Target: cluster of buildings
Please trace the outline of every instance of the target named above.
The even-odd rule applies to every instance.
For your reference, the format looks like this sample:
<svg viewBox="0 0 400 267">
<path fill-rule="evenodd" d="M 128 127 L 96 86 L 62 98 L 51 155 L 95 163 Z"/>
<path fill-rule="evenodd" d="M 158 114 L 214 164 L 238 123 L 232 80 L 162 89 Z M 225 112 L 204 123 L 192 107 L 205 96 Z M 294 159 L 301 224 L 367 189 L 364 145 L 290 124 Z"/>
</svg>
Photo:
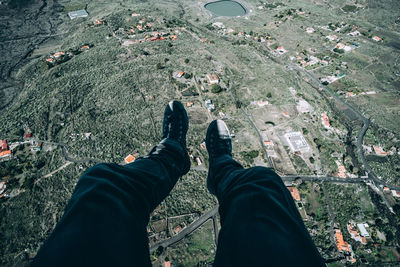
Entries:
<svg viewBox="0 0 400 267">
<path fill-rule="evenodd" d="M 334 82 L 346 76 L 344 75 L 346 74 L 340 73 L 342 74 L 335 75 L 327 76 L 326 78 L 322 78 L 320 79 L 322 84 L 326 84 L 326 85 Z"/>
<path fill-rule="evenodd" d="M 399 149 L 394 146 L 393 146 L 389 149 L 387 149 L 387 151 L 380 145 L 363 145 L 363 149 L 365 153 L 370 154 L 375 153 L 375 155 L 379 156 L 384 157 L 389 155 L 390 156 L 394 155 L 396 152 L 399 156 L 400 154 L 400 149 Z"/>
<path fill-rule="evenodd" d="M 326 60 L 320 60 L 320 59 L 312 55 L 308 57 L 303 59 L 301 56 L 297 56 L 297 60 L 299 65 L 304 68 L 306 67 L 313 66 L 318 65 L 316 64 L 320 63 L 323 65 L 327 65 L 330 63 Z"/>
<path fill-rule="evenodd" d="M 374 91 L 369 91 L 367 92 L 361 92 L 357 94 L 353 92 L 346 92 L 345 96 L 346 98 L 350 97 L 354 97 L 360 95 L 373 95 L 377 93 Z"/>
<path fill-rule="evenodd" d="M 206 99 L 208 100 L 205 100 L 205 105 L 208 111 L 210 112 L 214 110 L 215 110 L 215 106 L 210 99 Z"/>
<path fill-rule="evenodd" d="M 170 33 L 162 32 L 154 32 L 150 35 L 146 34 L 143 38 L 137 40 L 127 39 L 129 40 L 124 40 L 122 43 L 123 46 L 130 46 L 130 45 L 143 43 L 148 41 L 153 42 L 153 41 L 168 40 L 176 40 L 178 39 L 177 35 L 173 34 L 174 35 L 170 35 Z M 134 31 L 132 28 L 131 31 L 133 30 Z"/>
<path fill-rule="evenodd" d="M 367 239 L 365 238 L 370 237 L 370 236 L 366 229 L 368 226 L 369 228 L 368 224 L 361 223 L 357 224 L 351 222 L 347 225 L 347 229 L 352 239 L 353 239 L 359 242 L 364 245 L 368 244 L 367 243 Z"/>
<path fill-rule="evenodd" d="M 335 229 L 336 245 L 339 251 L 342 252 L 346 253 L 348 256 L 346 257 L 349 262 L 355 263 L 356 261 L 356 259 L 354 257 L 354 253 L 350 244 L 347 243 L 349 242 L 344 241 L 343 235 L 340 229 Z"/>
<path fill-rule="evenodd" d="M 278 157 L 275 151 L 274 147 L 275 145 L 273 141 L 271 140 L 263 140 L 264 145 L 266 150 L 269 157 Z"/>
<path fill-rule="evenodd" d="M 384 187 L 383 190 L 385 192 L 391 192 L 393 197 L 395 197 L 400 198 L 400 191 L 393 190 L 393 188 L 391 191 L 389 187 Z"/>
<path fill-rule="evenodd" d="M 88 50 L 93 46 L 85 44 L 79 48 L 79 51 L 71 50 L 70 50 L 66 52 L 63 51 L 57 52 L 45 59 L 48 65 L 49 66 L 53 66 L 58 63 L 64 62 L 69 59 L 74 55 L 78 54 L 78 53 L 87 51 Z"/>
<path fill-rule="evenodd" d="M 342 50 L 347 53 L 348 52 L 352 51 L 353 49 L 357 47 L 358 46 L 352 45 L 346 45 L 342 43 L 337 43 L 335 47 L 333 48 L 336 49 Z"/>
<path fill-rule="evenodd" d="M 54 63 L 58 60 L 65 56 L 65 52 L 61 51 L 62 52 L 58 52 L 52 55 L 48 58 L 46 60 L 47 63 Z"/>
<path fill-rule="evenodd" d="M 287 188 L 289 191 L 298 208 L 300 214 L 303 220 L 307 221 L 309 218 L 306 212 L 302 201 L 301 200 L 300 194 L 296 186 L 287 186 Z"/>
<path fill-rule="evenodd" d="M 353 222 L 349 222 L 348 226 L 347 224 L 347 229 L 352 239 L 353 239 L 359 242 L 364 245 L 368 244 L 367 243 L 367 238 L 370 237 L 370 236 L 366 228 L 369 228 L 368 224 L 364 223 L 359 223 L 357 224 Z M 339 251 L 345 253 L 347 261 L 354 263 L 356 262 L 352 248 L 352 247 L 348 242 L 344 241 L 343 235 L 340 229 L 335 229 L 336 245 Z"/>
</svg>

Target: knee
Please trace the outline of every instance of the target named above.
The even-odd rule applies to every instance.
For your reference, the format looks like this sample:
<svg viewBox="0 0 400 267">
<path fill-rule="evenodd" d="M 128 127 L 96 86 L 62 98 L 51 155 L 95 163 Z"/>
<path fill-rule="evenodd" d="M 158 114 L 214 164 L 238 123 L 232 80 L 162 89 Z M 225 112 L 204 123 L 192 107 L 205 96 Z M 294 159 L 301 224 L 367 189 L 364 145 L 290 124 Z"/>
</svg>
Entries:
<svg viewBox="0 0 400 267">
<path fill-rule="evenodd" d="M 251 180 L 255 180 L 272 182 L 278 184 L 283 184 L 283 182 L 280 176 L 271 168 L 264 167 L 260 166 L 256 166 L 249 169 L 249 177 Z"/>
<path fill-rule="evenodd" d="M 100 163 L 91 167 L 84 172 L 80 178 L 80 180 L 85 179 L 91 177 L 100 177 L 107 176 L 106 174 L 111 172 L 112 170 L 112 165 L 114 164 L 104 163 Z"/>
<path fill-rule="evenodd" d="M 275 178 L 281 180 L 281 177 L 271 168 L 264 167 L 260 166 L 258 166 L 250 168 L 254 174 L 259 175 L 265 177 L 269 177 L 274 179 Z"/>
</svg>

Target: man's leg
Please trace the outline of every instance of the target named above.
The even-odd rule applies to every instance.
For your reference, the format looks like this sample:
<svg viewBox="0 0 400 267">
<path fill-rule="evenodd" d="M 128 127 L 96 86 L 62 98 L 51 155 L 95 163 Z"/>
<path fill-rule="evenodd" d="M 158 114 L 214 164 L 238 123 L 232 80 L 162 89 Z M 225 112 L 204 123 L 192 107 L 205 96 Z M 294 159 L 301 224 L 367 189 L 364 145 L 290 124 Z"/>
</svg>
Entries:
<svg viewBox="0 0 400 267">
<path fill-rule="evenodd" d="M 190 164 L 184 141 L 187 131 L 187 117 L 182 105 L 174 103 L 173 110 L 169 110 L 167 105 L 163 129 L 163 140 L 151 151 L 149 155 L 128 165 L 122 166 L 115 164 L 98 164 L 83 174 L 78 183 L 62 218 L 33 261 L 31 266 L 151 266 L 150 261 L 147 233 L 146 229 L 151 211 L 167 196 L 179 177 L 188 172 Z M 186 123 L 175 122 L 180 119 Z"/>
<path fill-rule="evenodd" d="M 231 157 L 231 143 L 228 130 L 222 121 L 216 121 L 211 124 L 207 133 L 206 143 L 210 156 L 210 165 L 209 176 L 207 180 L 209 190 L 217 196 L 220 205 L 221 229 L 219 236 L 217 252 L 214 264 L 216 266 L 324 266 L 324 262 L 314 244 L 306 228 L 289 192 L 278 175 L 270 169 L 262 167 L 256 167 L 245 169 Z"/>
</svg>

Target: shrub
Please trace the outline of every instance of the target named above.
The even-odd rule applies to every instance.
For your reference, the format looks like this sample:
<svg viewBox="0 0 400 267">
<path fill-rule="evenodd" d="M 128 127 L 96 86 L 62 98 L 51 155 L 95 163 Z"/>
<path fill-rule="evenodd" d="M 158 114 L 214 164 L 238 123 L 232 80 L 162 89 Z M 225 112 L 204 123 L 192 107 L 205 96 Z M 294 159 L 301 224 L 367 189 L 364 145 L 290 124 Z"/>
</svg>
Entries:
<svg viewBox="0 0 400 267">
<path fill-rule="evenodd" d="M 214 93 L 220 93 L 222 90 L 221 86 L 220 86 L 217 84 L 213 84 L 211 88 L 211 92 Z"/>
</svg>

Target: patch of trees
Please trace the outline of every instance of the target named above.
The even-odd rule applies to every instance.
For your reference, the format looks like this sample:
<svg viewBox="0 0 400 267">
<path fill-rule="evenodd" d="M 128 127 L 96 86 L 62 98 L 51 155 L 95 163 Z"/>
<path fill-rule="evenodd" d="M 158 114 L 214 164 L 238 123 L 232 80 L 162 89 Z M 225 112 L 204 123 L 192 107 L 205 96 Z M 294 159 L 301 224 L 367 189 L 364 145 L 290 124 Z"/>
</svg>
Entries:
<svg viewBox="0 0 400 267">
<path fill-rule="evenodd" d="M 344 49 L 334 48 L 333 51 L 337 53 L 342 54 L 344 53 Z"/>
<path fill-rule="evenodd" d="M 216 84 L 213 84 L 211 87 L 211 92 L 214 93 L 221 93 L 219 92 L 223 91 L 223 89 L 220 85 Z"/>
<path fill-rule="evenodd" d="M 357 6 L 351 5 L 345 5 L 342 9 L 343 11 L 348 12 L 353 12 L 357 11 L 358 7 L 357 9 Z"/>
<path fill-rule="evenodd" d="M 244 40 L 237 40 L 233 42 L 232 41 L 232 45 L 245 45 L 248 43 Z"/>
<path fill-rule="evenodd" d="M 240 152 L 240 154 L 244 161 L 249 164 L 253 164 L 254 159 L 259 156 L 259 151 L 257 150 L 253 150 L 251 151 L 244 151 Z"/>
</svg>

